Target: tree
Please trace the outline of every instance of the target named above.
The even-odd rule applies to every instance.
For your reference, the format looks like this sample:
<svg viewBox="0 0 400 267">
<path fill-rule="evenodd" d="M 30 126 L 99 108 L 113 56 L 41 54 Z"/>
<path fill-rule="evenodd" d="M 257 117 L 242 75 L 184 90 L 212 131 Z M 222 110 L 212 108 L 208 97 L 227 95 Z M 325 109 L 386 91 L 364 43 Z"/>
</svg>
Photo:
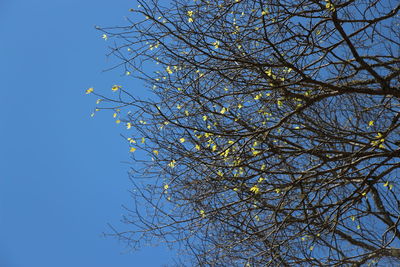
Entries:
<svg viewBox="0 0 400 267">
<path fill-rule="evenodd" d="M 399 64 L 399 2 L 392 0 L 279 0 L 193 0 L 174 0 L 168 3 L 150 0 L 140 2 L 127 26 L 102 28 L 105 37 L 116 41 L 110 52 L 119 59 L 118 67 L 128 74 L 144 80 L 155 97 L 149 100 L 137 98 L 129 86 L 113 86 L 114 97 L 101 95 L 102 101 L 99 109 L 130 110 L 118 120 L 137 130 L 128 139 L 135 164 L 132 168 L 133 195 L 136 205 L 145 205 L 128 210 L 125 221 L 136 226 L 131 231 L 114 233 L 134 247 L 144 242 L 162 240 L 170 244 L 180 244 L 198 266 L 336 266 L 387 265 L 400 263 L 400 244 L 399 159 L 400 155 L 399 122 L 400 113 Z M 141 149 L 147 156 L 134 157 Z M 148 213 L 142 214 L 143 206 Z"/>
</svg>

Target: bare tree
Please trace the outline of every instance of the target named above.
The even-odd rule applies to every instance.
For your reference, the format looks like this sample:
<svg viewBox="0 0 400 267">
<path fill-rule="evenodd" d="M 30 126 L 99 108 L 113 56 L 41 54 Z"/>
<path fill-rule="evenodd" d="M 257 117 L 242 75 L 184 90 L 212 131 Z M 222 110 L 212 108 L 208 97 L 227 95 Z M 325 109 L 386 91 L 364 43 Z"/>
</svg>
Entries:
<svg viewBox="0 0 400 267">
<path fill-rule="evenodd" d="M 119 59 L 118 68 L 145 81 L 154 96 L 150 101 L 136 97 L 134 88 L 115 86 L 113 97 L 101 95 L 102 101 L 98 109 L 113 109 L 121 113 L 120 121 L 137 130 L 128 139 L 135 162 L 132 168 L 133 196 L 140 207 L 129 209 L 125 221 L 133 226 L 131 231 L 115 233 L 134 247 L 143 242 L 150 241 L 181 245 L 193 259 L 193 266 L 348 266 L 400 264 L 400 244 L 399 159 L 400 155 L 399 120 L 400 115 L 399 62 L 399 2 L 395 0 L 186 0 L 173 0 L 168 3 L 149 0 L 140 2 L 127 26 L 100 29 L 106 37 L 116 40 L 111 53 Z M 145 150 L 146 156 L 134 157 Z"/>
</svg>

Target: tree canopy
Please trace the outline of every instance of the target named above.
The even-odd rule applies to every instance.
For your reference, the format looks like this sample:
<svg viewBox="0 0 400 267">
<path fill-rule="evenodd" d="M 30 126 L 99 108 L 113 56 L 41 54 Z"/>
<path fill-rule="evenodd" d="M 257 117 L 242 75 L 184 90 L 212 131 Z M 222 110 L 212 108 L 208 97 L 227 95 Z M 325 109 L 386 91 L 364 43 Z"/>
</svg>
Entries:
<svg viewBox="0 0 400 267">
<path fill-rule="evenodd" d="M 134 85 L 114 85 L 112 94 L 89 93 L 100 95 L 97 109 L 113 109 L 119 121 L 134 131 L 127 138 L 134 161 L 131 174 L 134 187 L 131 192 L 137 206 L 127 209 L 125 221 L 134 226 L 128 231 L 114 233 L 134 247 L 146 242 L 177 244 L 193 259 L 193 264 L 200 266 L 353 266 L 400 263 L 399 144 L 400 91 L 399 86 L 399 2 L 394 0 L 214 0 L 172 0 L 167 2 L 147 0 L 132 9 L 127 25 L 100 29 L 104 38 L 114 42 L 110 52 L 120 62 L 115 66 L 127 74 L 144 80 L 153 96 L 149 99 L 137 98 Z"/>
</svg>

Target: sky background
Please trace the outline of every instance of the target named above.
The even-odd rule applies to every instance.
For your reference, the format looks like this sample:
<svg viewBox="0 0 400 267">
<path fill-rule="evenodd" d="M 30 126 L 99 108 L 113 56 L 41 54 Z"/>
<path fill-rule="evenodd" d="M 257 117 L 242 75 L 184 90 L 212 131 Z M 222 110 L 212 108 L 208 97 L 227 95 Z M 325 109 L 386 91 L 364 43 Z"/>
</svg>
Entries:
<svg viewBox="0 0 400 267">
<path fill-rule="evenodd" d="M 127 174 L 129 167 L 125 162 L 129 159 L 129 149 L 127 144 L 119 135 L 125 131 L 122 125 L 116 125 L 111 112 L 99 111 L 94 118 L 89 117 L 95 106 L 95 97 L 85 94 L 86 88 L 93 87 L 98 91 L 105 92 L 114 84 L 129 84 L 138 93 L 143 93 L 142 85 L 121 75 L 119 71 L 101 72 L 112 64 L 106 58 L 107 46 L 111 41 L 104 41 L 94 25 L 113 26 L 125 24 L 124 16 L 129 15 L 128 9 L 137 7 L 136 1 L 76 0 L 0 0 L 0 127 L 0 267 L 96 267 L 159 266 L 170 261 L 175 254 L 162 248 L 148 248 L 136 253 L 129 253 L 124 244 L 112 238 L 104 238 L 101 233 L 110 231 L 106 224 L 122 227 L 120 220 L 123 213 L 122 204 L 129 204 L 131 200 L 128 192 L 130 185 Z"/>
</svg>

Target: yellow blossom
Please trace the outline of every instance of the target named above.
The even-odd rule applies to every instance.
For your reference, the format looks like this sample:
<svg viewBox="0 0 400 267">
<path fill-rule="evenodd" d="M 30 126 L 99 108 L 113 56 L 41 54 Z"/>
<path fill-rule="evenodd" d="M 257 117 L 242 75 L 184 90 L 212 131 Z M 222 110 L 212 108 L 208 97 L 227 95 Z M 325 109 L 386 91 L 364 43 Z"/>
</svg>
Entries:
<svg viewBox="0 0 400 267">
<path fill-rule="evenodd" d="M 171 66 L 167 66 L 166 70 L 168 74 L 172 74 L 173 72 L 170 67 Z"/>
<path fill-rule="evenodd" d="M 130 148 L 130 152 L 135 152 L 136 150 L 136 148 L 132 147 Z"/>
<path fill-rule="evenodd" d="M 205 216 L 205 211 L 204 210 L 200 210 L 200 214 L 202 217 L 203 219 Z"/>
<path fill-rule="evenodd" d="M 113 85 L 111 89 L 111 90 L 115 92 L 116 91 L 122 87 L 122 86 L 117 85 Z"/>
<path fill-rule="evenodd" d="M 88 88 L 86 91 L 86 94 L 90 94 L 91 93 L 95 90 L 91 87 L 92 88 Z"/>
<path fill-rule="evenodd" d="M 167 165 L 171 168 L 174 168 L 176 164 L 176 162 L 177 161 L 173 160 Z"/>
<path fill-rule="evenodd" d="M 181 138 L 179 139 L 180 143 L 184 143 L 185 142 L 185 138 Z"/>
<path fill-rule="evenodd" d="M 330 11 L 334 12 L 336 10 L 333 4 L 330 0 L 324 0 L 328 3 L 326 3 L 326 8 Z"/>
<path fill-rule="evenodd" d="M 215 49 L 218 49 L 220 44 L 221 43 L 217 40 L 218 41 L 213 42 L 213 45 Z"/>
<path fill-rule="evenodd" d="M 256 194 L 258 194 L 260 190 L 257 185 L 254 185 L 254 186 L 250 188 L 250 191 Z"/>
<path fill-rule="evenodd" d="M 263 15 L 261 16 L 264 16 L 268 14 L 268 9 L 264 9 L 266 10 L 263 10 L 261 14 Z"/>
<path fill-rule="evenodd" d="M 383 139 L 383 135 L 382 133 L 378 133 L 376 136 L 376 138 L 380 139 L 378 140 L 371 141 L 371 145 L 376 146 L 380 147 L 378 148 L 383 148 L 385 147 L 383 143 L 384 143 L 385 139 L 384 137 Z"/>
</svg>

